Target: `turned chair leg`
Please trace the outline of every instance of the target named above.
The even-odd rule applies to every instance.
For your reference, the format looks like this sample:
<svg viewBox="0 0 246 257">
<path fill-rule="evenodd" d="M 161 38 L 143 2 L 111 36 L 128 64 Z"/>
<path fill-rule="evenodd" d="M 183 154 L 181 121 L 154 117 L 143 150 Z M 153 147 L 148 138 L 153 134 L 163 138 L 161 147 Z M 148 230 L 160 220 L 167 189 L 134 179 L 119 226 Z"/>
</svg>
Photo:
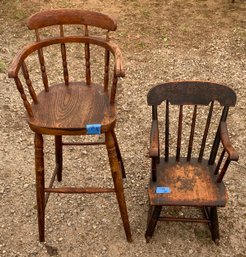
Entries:
<svg viewBox="0 0 246 257">
<path fill-rule="evenodd" d="M 45 184 L 44 177 L 44 164 L 43 143 L 43 138 L 41 134 L 39 134 L 35 133 L 35 160 L 36 180 L 36 187 L 37 207 L 38 220 L 39 234 L 39 241 L 44 243 L 45 239 L 44 233 L 45 225 L 45 193 L 44 188 Z"/>
<path fill-rule="evenodd" d="M 123 186 L 122 175 L 120 172 L 119 162 L 117 157 L 117 153 L 115 147 L 115 141 L 112 132 L 107 132 L 105 136 L 106 141 L 106 145 L 108 153 L 109 161 L 115 190 L 117 199 L 124 228 L 126 236 L 128 242 L 132 242 L 132 238 L 131 234 L 130 227 L 127 210 L 124 194 L 124 190 Z"/>
<path fill-rule="evenodd" d="M 146 241 L 148 243 L 152 237 L 157 223 L 159 217 L 161 212 L 162 206 L 150 206 L 147 223 L 147 227 L 145 235 Z"/>
<path fill-rule="evenodd" d="M 211 232 L 213 241 L 217 244 L 219 243 L 220 236 L 219 235 L 219 227 L 218 220 L 217 207 L 211 207 L 210 212 L 211 228 Z"/>
<path fill-rule="evenodd" d="M 126 178 L 126 175 L 124 166 L 123 161 L 120 150 L 117 139 L 116 135 L 114 131 L 112 131 L 113 139 L 114 137 L 115 147 L 116 151 L 118 160 L 120 162 L 122 175 L 123 178 Z"/>
<path fill-rule="evenodd" d="M 56 163 L 57 175 L 57 179 L 60 183 L 62 180 L 62 170 L 63 164 L 62 147 L 62 136 L 55 136 L 55 155 Z"/>
</svg>

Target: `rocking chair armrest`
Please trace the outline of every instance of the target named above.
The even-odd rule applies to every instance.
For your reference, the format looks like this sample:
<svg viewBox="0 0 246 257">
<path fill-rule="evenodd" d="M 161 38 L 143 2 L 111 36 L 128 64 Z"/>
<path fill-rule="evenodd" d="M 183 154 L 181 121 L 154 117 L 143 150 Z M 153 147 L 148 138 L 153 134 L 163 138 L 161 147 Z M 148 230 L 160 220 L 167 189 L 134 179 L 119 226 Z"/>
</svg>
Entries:
<svg viewBox="0 0 246 257">
<path fill-rule="evenodd" d="M 150 137 L 150 143 L 149 156 L 152 157 L 158 157 L 159 155 L 159 137 L 158 122 L 157 120 L 153 120 L 152 123 Z"/>
<path fill-rule="evenodd" d="M 226 122 L 221 122 L 220 127 L 220 135 L 221 141 L 225 150 L 228 154 L 231 161 L 237 161 L 239 159 L 239 155 L 237 151 L 235 150 L 230 141 L 228 131 Z"/>
</svg>

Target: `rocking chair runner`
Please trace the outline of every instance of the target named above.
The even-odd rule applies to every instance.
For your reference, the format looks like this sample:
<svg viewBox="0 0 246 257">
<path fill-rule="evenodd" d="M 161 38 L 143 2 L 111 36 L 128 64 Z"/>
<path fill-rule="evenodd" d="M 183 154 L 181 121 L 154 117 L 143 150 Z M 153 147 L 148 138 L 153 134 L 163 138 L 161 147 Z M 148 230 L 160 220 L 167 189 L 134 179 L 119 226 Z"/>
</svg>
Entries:
<svg viewBox="0 0 246 257">
<path fill-rule="evenodd" d="M 229 139 L 227 128 L 226 120 L 228 112 L 230 106 L 234 106 L 236 102 L 236 95 L 233 90 L 225 86 L 208 82 L 200 82 L 185 81 L 181 82 L 173 82 L 157 85 L 150 90 L 147 97 L 148 105 L 152 105 L 152 123 L 150 139 L 150 149 L 149 153 L 152 160 L 151 177 L 148 189 L 149 201 L 149 211 L 147 225 L 145 236 L 148 243 L 153 234 L 158 220 L 161 221 L 171 221 L 194 222 L 208 223 L 211 230 L 212 238 L 217 243 L 219 239 L 219 231 L 217 211 L 217 207 L 221 207 L 226 205 L 227 198 L 225 185 L 222 180 L 231 161 L 238 161 L 238 154 L 232 146 Z M 162 206 L 187 206 L 200 207 L 204 210 L 205 218 L 163 217 L 161 215 Z M 159 134 L 158 114 L 157 112 L 158 106 L 164 101 L 166 102 L 165 127 L 165 144 L 164 157 L 160 157 L 161 153 Z M 198 147 L 197 156 L 195 157 L 194 141 L 198 134 L 196 130 L 199 124 L 199 110 L 209 105 L 207 119 L 201 131 L 200 147 Z M 172 139 L 171 141 L 170 136 L 175 134 L 174 128 L 170 129 L 172 118 L 171 105 L 178 105 L 179 113 L 177 118 L 176 155 L 172 156 L 171 151 Z M 217 130 L 213 133 L 210 129 L 211 125 L 215 124 L 213 117 L 215 103 L 218 101 L 223 112 L 218 120 Z M 203 156 L 208 145 L 207 141 L 208 137 L 213 138 L 212 147 L 208 152 L 208 160 Z M 193 108 L 190 125 L 189 124 L 189 119 L 183 119 L 186 117 L 185 108 Z M 187 145 L 185 145 L 186 138 L 182 136 L 186 124 L 189 128 Z M 222 151 L 218 157 L 217 164 L 215 161 L 221 147 Z M 225 154 L 228 154 L 225 160 Z M 219 146 L 221 141 L 222 147 Z"/>
<path fill-rule="evenodd" d="M 29 29 L 36 31 L 36 42 L 29 44 L 20 51 L 14 59 L 9 70 L 9 77 L 14 79 L 18 90 L 20 94 L 27 112 L 29 126 L 35 133 L 35 152 L 36 174 L 37 207 L 38 211 L 39 240 L 44 242 L 45 214 L 45 207 L 50 193 L 102 193 L 115 192 L 118 202 L 127 240 L 132 241 L 122 181 L 122 176 L 125 177 L 125 172 L 120 151 L 114 129 L 116 121 L 116 111 L 115 98 L 118 78 L 124 76 L 120 49 L 109 39 L 109 32 L 116 30 L 117 26 L 114 20 L 107 16 L 100 13 L 75 9 L 59 9 L 39 12 L 30 17 L 27 24 Z M 62 181 L 63 146 L 70 145 L 95 145 L 98 144 L 106 144 L 114 184 L 114 188 L 52 188 L 56 175 L 58 181 Z M 49 186 L 45 188 L 43 142 L 43 134 L 55 136 L 55 146 L 56 166 L 55 171 Z M 84 45 L 85 75 L 85 82 L 81 81 L 83 74 L 79 73 L 79 80 L 71 81 L 69 74 L 69 65 L 74 63 L 69 56 L 67 46 L 72 44 Z M 102 79 L 103 85 L 94 83 L 91 66 L 91 46 L 98 47 L 104 51 L 104 65 Z M 48 82 L 56 79 L 53 74 L 51 77 L 47 71 L 46 59 L 54 57 L 50 52 L 45 56 L 46 51 L 52 51 L 54 44 L 60 48 L 58 52 L 63 75 L 63 82 L 53 83 Z M 91 134 L 105 134 L 105 142 L 64 143 L 61 136 L 70 135 L 89 135 Z M 37 92 L 37 80 L 31 80 L 31 72 L 34 52 L 36 54 L 40 68 L 40 78 L 44 88 L 41 92 Z M 59 28 L 60 36 L 41 39 L 40 31 L 45 27 L 54 26 Z M 84 35 L 66 35 L 64 27 L 71 25 L 83 25 Z M 90 25 L 107 31 L 106 37 L 94 37 L 89 34 Z M 27 91 L 23 85 L 23 81 L 27 82 Z M 29 97 L 25 92 L 29 91 Z M 77 54 L 81 52 L 76 50 Z M 113 64 L 109 65 L 111 60 Z M 30 61 L 31 65 L 27 66 Z"/>
</svg>

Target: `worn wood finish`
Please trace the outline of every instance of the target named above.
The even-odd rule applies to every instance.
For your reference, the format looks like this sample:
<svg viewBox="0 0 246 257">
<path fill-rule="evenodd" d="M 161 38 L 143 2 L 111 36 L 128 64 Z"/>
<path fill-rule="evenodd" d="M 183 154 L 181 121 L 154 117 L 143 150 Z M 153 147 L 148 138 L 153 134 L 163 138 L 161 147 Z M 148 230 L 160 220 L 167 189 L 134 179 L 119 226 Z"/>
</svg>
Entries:
<svg viewBox="0 0 246 257">
<path fill-rule="evenodd" d="M 171 104 L 184 105 L 208 105 L 212 101 L 218 101 L 221 105 L 226 106 L 235 106 L 236 100 L 236 95 L 233 90 L 226 86 L 210 82 L 192 81 L 182 81 L 178 82 L 172 82 L 158 85 L 154 87 L 148 92 L 147 99 L 149 105 L 160 105 L 164 101 L 168 100 Z"/>
<path fill-rule="evenodd" d="M 127 240 L 132 241 L 122 180 L 126 175 L 122 157 L 114 130 L 116 122 L 116 109 L 115 102 L 118 78 L 124 76 L 121 52 L 118 46 L 109 39 L 109 31 L 116 30 L 116 24 L 113 19 L 103 14 L 87 11 L 71 9 L 56 10 L 44 11 L 34 14 L 28 21 L 28 27 L 35 30 L 36 41 L 24 47 L 15 57 L 9 69 L 9 77 L 14 79 L 28 115 L 27 120 L 30 127 L 35 132 L 35 160 L 37 203 L 39 234 L 39 238 L 41 242 L 45 241 L 45 208 L 51 193 L 84 193 L 88 194 L 95 193 L 115 193 L 116 195 Z M 76 146 L 101 145 L 105 145 L 108 153 L 114 188 L 82 187 L 53 187 L 55 179 L 62 182 L 63 160 L 63 147 Z M 72 81 L 68 71 L 68 63 L 71 63 L 70 70 L 75 62 L 71 58 L 67 49 L 68 44 L 85 45 L 85 55 L 81 56 L 85 61 L 85 75 L 82 81 Z M 43 134 L 55 136 L 55 159 L 56 165 L 49 184 L 45 188 L 43 142 Z M 99 47 L 105 52 L 104 67 L 101 77 L 102 85 L 93 83 L 90 53 L 93 49 L 92 45 Z M 46 65 L 50 63 L 47 59 L 52 58 L 52 54 L 46 55 L 46 49 L 48 53 L 52 45 L 56 45 L 60 47 L 57 55 L 60 57 L 64 80 L 63 84 L 58 77 L 56 82 L 50 84 L 50 81 L 55 81 L 55 77 L 50 77 Z M 88 135 L 87 125 L 96 124 L 100 129 L 100 133 L 105 135 L 105 141 L 85 142 L 62 142 L 63 135 Z M 34 52 L 37 56 L 40 68 L 40 83 L 45 87 L 41 92 L 35 91 L 35 86 L 30 77 L 29 67 L 33 68 L 30 63 L 33 57 L 29 58 Z M 70 36 L 64 34 L 64 27 L 68 24 L 83 24 L 85 29 L 85 35 Z M 43 39 L 39 29 L 56 24 L 60 30 L 60 36 Z M 95 26 L 106 30 L 106 37 L 95 37 L 89 33 L 89 26 Z M 25 88 L 21 81 L 25 81 L 32 103 L 28 101 Z M 109 76 L 113 72 L 112 89 L 108 89 Z M 112 63 L 112 72 L 110 68 L 109 63 Z"/>
<path fill-rule="evenodd" d="M 227 195 L 225 186 L 222 180 L 225 175 L 231 161 L 237 161 L 239 157 L 232 145 L 229 138 L 226 122 L 229 106 L 234 106 L 236 102 L 236 95 L 234 91 L 226 86 L 209 82 L 189 81 L 182 82 L 172 82 L 157 85 L 150 90 L 147 97 L 148 104 L 152 106 L 152 123 L 150 135 L 150 149 L 149 154 L 151 158 L 151 177 L 148 188 L 149 202 L 149 209 L 146 233 L 145 236 L 148 243 L 153 234 L 157 221 L 170 221 L 193 222 L 207 223 L 211 231 L 212 239 L 217 243 L 219 239 L 219 229 L 217 211 L 217 207 L 222 207 L 226 205 L 227 199 Z M 161 208 L 165 206 L 192 206 L 202 208 L 205 212 L 205 218 L 181 217 L 174 217 L 160 216 Z M 193 153 L 194 137 L 196 125 L 199 121 L 199 109 L 200 105 L 206 106 L 210 104 L 204 129 L 201 133 L 201 145 L 198 154 Z M 160 149 L 159 140 L 159 130 L 157 108 L 163 101 L 166 101 L 165 128 L 165 146 L 164 157 L 159 156 Z M 222 112 L 216 132 L 212 135 L 214 131 L 209 131 L 210 126 L 213 122 L 214 105 L 217 100 L 220 103 Z M 177 132 L 170 129 L 170 105 L 178 105 L 179 108 Z M 186 138 L 182 137 L 183 133 L 183 128 L 186 123 L 191 125 L 189 138 L 187 140 L 188 150 L 186 157 L 181 155 L 181 146 L 184 147 L 186 142 Z M 175 135 L 177 139 L 175 156 L 170 156 L 169 150 L 172 146 L 169 136 L 171 133 Z M 194 106 L 191 123 L 187 123 L 184 110 L 188 104 Z M 168 188 L 169 192 L 165 193 L 156 193 L 158 187 Z M 208 146 L 207 139 L 211 134 L 213 142 L 212 147 Z M 205 150 L 211 151 L 209 159 L 204 159 L 204 154 Z M 219 144 L 222 144 L 222 153 L 218 155 Z M 219 161 L 215 162 L 217 155 Z"/>
<path fill-rule="evenodd" d="M 227 197 L 225 187 L 223 183 L 217 183 L 217 178 L 214 174 L 215 165 L 208 166 L 205 160 L 202 163 L 198 162 L 196 158 L 192 158 L 189 163 L 185 158 L 181 158 L 179 162 L 176 161 L 176 158 L 170 157 L 169 162 L 165 162 L 163 158 L 160 159 L 160 163 L 156 166 L 157 172 L 156 182 L 151 180 L 148 189 L 150 201 L 150 205 L 159 205 L 182 206 L 225 206 Z M 160 195 L 155 193 L 156 187 L 158 186 L 169 187 L 172 193 L 168 194 L 164 194 Z"/>
</svg>

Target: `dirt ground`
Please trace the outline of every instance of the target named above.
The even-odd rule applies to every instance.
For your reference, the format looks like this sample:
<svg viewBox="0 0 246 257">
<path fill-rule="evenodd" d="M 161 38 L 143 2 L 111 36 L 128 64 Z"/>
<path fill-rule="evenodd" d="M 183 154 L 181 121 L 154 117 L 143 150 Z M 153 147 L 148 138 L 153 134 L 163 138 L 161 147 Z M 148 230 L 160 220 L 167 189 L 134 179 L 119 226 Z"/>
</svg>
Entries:
<svg viewBox="0 0 246 257">
<path fill-rule="evenodd" d="M 43 1 L 33 0 L 0 0 L 0 119 L 1 136 L 0 144 L 0 256 L 12 257 L 55 256 L 71 257 L 82 256 L 230 256 L 242 257 L 246 255 L 246 133 L 246 92 L 245 88 L 246 74 L 246 0 L 235 0 L 234 4 L 229 0 L 130 0 L 47 0 Z M 42 244 L 38 242 L 35 192 L 33 134 L 26 123 L 24 109 L 14 83 L 7 78 L 8 67 L 15 53 L 25 44 L 33 39 L 33 33 L 26 29 L 25 20 L 30 14 L 43 9 L 60 8 L 62 7 L 95 10 L 109 14 L 117 20 L 118 28 L 113 37 L 122 50 L 125 62 L 126 78 L 121 80 L 118 92 L 118 120 L 116 131 L 121 149 L 127 174 L 127 178 L 124 185 L 132 232 L 134 241 L 130 244 L 126 241 L 116 201 L 115 195 L 52 195 L 47 206 L 46 217 L 46 243 Z M 198 80 L 209 80 L 226 84 L 236 91 L 238 98 L 237 106 L 231 111 L 229 120 L 231 140 L 240 154 L 239 162 L 231 165 L 225 179 L 229 197 L 228 206 L 219 210 L 221 239 L 218 247 L 211 239 L 208 227 L 199 224 L 167 223 L 158 224 L 151 243 L 146 244 L 144 236 L 148 205 L 146 187 L 149 178 L 150 164 L 147 154 L 151 111 L 146 102 L 146 95 L 152 84 L 181 79 Z M 108 171 L 106 151 L 102 149 L 71 149 L 65 150 L 64 173 L 64 185 L 77 182 L 79 170 L 80 181 L 90 172 L 88 183 L 99 185 L 102 181 L 111 184 L 110 172 Z M 45 137 L 47 171 L 54 166 L 53 138 Z"/>
</svg>

